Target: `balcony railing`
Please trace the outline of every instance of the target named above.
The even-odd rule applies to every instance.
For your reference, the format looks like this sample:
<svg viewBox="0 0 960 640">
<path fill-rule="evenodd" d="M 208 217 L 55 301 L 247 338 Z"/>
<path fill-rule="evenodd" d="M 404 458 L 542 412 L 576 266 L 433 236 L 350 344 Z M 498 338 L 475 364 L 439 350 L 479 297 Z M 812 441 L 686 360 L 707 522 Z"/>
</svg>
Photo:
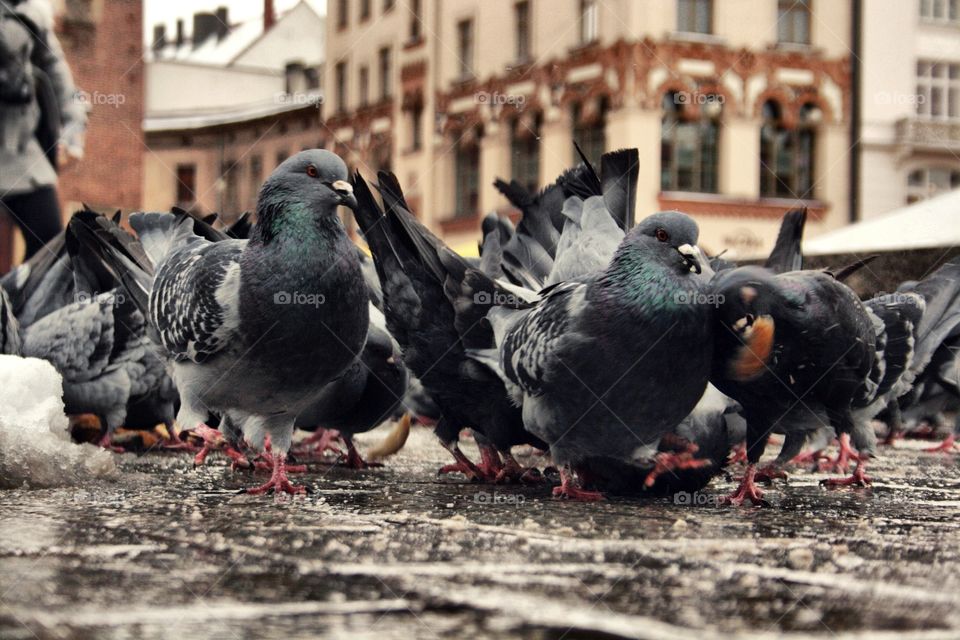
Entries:
<svg viewBox="0 0 960 640">
<path fill-rule="evenodd" d="M 932 120 L 913 117 L 907 117 L 896 122 L 895 137 L 897 145 L 928 151 L 939 151 L 955 153 L 960 152 L 960 120 Z"/>
</svg>

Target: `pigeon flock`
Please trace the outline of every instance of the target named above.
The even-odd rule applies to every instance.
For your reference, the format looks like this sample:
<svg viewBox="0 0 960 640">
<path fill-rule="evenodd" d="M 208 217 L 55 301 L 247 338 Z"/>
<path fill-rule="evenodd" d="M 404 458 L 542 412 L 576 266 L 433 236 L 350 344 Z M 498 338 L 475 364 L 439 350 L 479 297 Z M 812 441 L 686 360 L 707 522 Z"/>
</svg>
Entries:
<svg viewBox="0 0 960 640">
<path fill-rule="evenodd" d="M 248 492 L 304 493 L 289 477 L 330 449 L 350 468 L 365 469 L 402 447 L 412 420 L 430 426 L 454 460 L 439 472 L 458 473 L 475 482 L 553 484 L 553 496 L 596 501 L 608 494 L 653 495 L 700 488 L 733 463 L 745 465 L 739 487 L 725 502 L 766 504 L 756 482 L 785 477 L 787 468 L 806 463 L 852 475 L 823 482 L 831 486 L 868 484 L 867 463 L 877 452 L 876 428 L 885 425 L 888 443 L 911 425 L 933 422 L 960 399 L 960 259 L 945 264 L 920 281 L 904 282 L 897 291 L 863 301 L 843 282 L 869 261 L 827 270 L 804 270 L 801 246 L 806 212 L 786 214 L 774 250 L 763 265 L 739 265 L 701 251 L 695 219 L 680 212 L 659 212 L 635 222 L 638 155 L 636 148 L 605 153 L 596 169 L 585 159 L 535 194 L 513 181 L 494 184 L 520 213 L 518 224 L 492 213 L 483 220 L 480 259 L 461 257 L 419 222 L 394 174 L 380 171 L 374 188 L 329 150 L 306 150 L 281 163 L 261 187 L 254 217 L 244 215 L 226 229 L 184 211 L 133 213 L 127 230 L 119 219 L 84 209 L 44 250 L 0 279 L 0 353 L 48 360 L 62 376 L 64 408 L 72 416 L 96 416 L 99 446 L 118 450 L 116 430 L 163 433 L 162 448 L 190 452 L 199 465 L 215 450 L 230 459 L 234 468 L 269 471 L 269 480 Z M 391 420 L 398 424 L 382 447 L 362 458 L 352 438 Z M 351 210 L 370 255 L 353 243 L 339 215 L 341 205 Z M 759 462 L 771 434 L 782 436 L 781 452 L 764 467 Z M 540 466 L 524 466 L 513 453 L 516 447 L 539 454 Z M 459 446 L 462 437 L 473 437 L 481 457 L 472 461 Z M 835 459 L 824 452 L 836 437 L 840 449 Z M 953 433 L 937 450 L 953 450 Z M 313 433 L 295 445 L 295 430 Z"/>
</svg>

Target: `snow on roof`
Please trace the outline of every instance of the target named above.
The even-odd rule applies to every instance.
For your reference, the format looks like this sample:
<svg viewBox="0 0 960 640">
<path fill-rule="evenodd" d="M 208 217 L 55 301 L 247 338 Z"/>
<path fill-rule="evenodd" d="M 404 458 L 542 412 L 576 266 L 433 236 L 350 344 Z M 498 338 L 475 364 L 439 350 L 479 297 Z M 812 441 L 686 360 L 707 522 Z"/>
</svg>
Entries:
<svg viewBox="0 0 960 640">
<path fill-rule="evenodd" d="M 895 210 L 885 215 L 848 226 L 804 242 L 803 251 L 805 255 L 833 255 L 851 253 L 896 251 L 942 247 L 960 245 L 960 188 Z"/>
</svg>

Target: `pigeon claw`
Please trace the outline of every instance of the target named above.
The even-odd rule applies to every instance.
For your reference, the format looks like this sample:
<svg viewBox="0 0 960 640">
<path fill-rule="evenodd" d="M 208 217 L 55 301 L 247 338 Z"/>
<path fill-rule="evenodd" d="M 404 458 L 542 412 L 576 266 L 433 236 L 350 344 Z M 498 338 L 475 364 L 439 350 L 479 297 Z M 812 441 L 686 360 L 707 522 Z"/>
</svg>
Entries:
<svg viewBox="0 0 960 640">
<path fill-rule="evenodd" d="M 569 467 L 565 465 L 560 469 L 561 479 L 561 485 L 553 488 L 552 493 L 553 497 L 563 499 L 588 502 L 593 501 L 601 501 L 605 500 L 604 494 L 598 491 L 587 490 L 580 487 L 578 482 Z"/>
<path fill-rule="evenodd" d="M 683 452 L 661 452 L 656 455 L 654 468 L 647 476 L 644 482 L 644 487 L 649 489 L 653 487 L 658 477 L 666 473 L 672 473 L 676 471 L 702 468 L 713 464 L 707 459 L 696 459 L 693 455 L 697 450 L 697 446 L 691 442 Z"/>
<path fill-rule="evenodd" d="M 742 442 L 733 448 L 727 463 L 731 465 L 734 464 L 744 464 L 748 463 L 746 442 Z"/>
<path fill-rule="evenodd" d="M 293 471 L 293 468 L 287 469 L 285 462 L 286 454 L 269 452 L 271 453 L 266 454 L 271 460 L 273 464 L 272 474 L 270 479 L 265 484 L 245 490 L 248 494 L 259 495 L 267 493 L 272 491 L 277 494 L 283 493 L 295 495 L 308 493 L 305 486 L 295 485 L 289 481 L 286 475 L 288 471 Z"/>
<path fill-rule="evenodd" d="M 348 437 L 345 440 L 347 444 L 347 453 L 342 456 L 338 464 L 350 469 L 361 470 L 385 466 L 381 463 L 377 462 L 369 462 L 363 459 L 356 447 L 352 439 Z"/>
<path fill-rule="evenodd" d="M 844 433 L 839 436 L 839 452 L 836 458 L 825 461 L 818 464 L 818 468 L 821 472 L 826 471 L 831 471 L 841 473 L 846 473 L 849 469 L 850 461 L 860 462 L 861 458 L 853 449 L 850 444 L 850 434 Z"/>
<path fill-rule="evenodd" d="M 786 480 L 789 476 L 784 470 L 773 464 L 769 464 L 759 469 L 756 474 L 755 480 L 760 482 L 771 483 L 775 479 L 781 479 Z"/>
<path fill-rule="evenodd" d="M 872 479 L 865 474 L 865 462 L 861 460 L 857 465 L 852 475 L 844 478 L 833 478 L 822 480 L 820 483 L 821 486 L 830 487 L 853 486 L 858 486 L 865 487 L 872 484 Z"/>
<path fill-rule="evenodd" d="M 930 453 L 947 453 L 945 454 L 956 453 L 958 450 L 958 445 L 956 442 L 954 434 L 949 434 L 939 445 L 932 447 L 923 449 L 923 452 Z"/>
<path fill-rule="evenodd" d="M 735 492 L 720 499 L 720 504 L 738 506 L 742 506 L 745 501 L 749 500 L 753 505 L 758 506 L 769 507 L 770 503 L 763 498 L 763 492 L 755 485 L 756 468 L 754 464 L 749 464 L 739 486 Z"/>
</svg>

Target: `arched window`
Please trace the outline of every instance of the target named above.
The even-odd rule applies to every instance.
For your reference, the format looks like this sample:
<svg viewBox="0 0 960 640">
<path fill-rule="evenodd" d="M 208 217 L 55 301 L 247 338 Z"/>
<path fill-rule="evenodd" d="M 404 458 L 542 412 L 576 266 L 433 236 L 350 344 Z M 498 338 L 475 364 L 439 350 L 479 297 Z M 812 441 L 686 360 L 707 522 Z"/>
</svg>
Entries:
<svg viewBox="0 0 960 640">
<path fill-rule="evenodd" d="M 717 96 L 697 96 L 704 98 L 699 105 L 699 117 L 694 117 L 691 103 L 691 94 L 678 92 L 667 92 L 662 101 L 663 114 L 661 136 L 661 190 L 717 193 L 717 180 L 719 122 L 722 111 L 722 101 Z"/>
<path fill-rule="evenodd" d="M 575 103 L 572 108 L 573 140 L 595 167 L 599 167 L 600 158 L 606 149 L 605 125 L 608 108 L 607 98 L 587 101 L 586 103 Z M 572 156 L 575 164 L 581 161 L 574 147 Z"/>
<path fill-rule="evenodd" d="M 815 129 L 821 118 L 821 110 L 811 103 L 801 107 L 798 124 L 788 128 L 784 120 L 781 105 L 771 100 L 764 104 L 762 112 L 763 124 L 761 129 L 760 152 L 760 196 L 806 199 L 813 198 L 815 145 L 816 139 Z"/>
<path fill-rule="evenodd" d="M 479 213 L 480 144 L 483 134 L 482 127 L 474 127 L 463 134 L 457 144 L 454 157 L 455 187 L 454 217 L 469 217 Z"/>
<path fill-rule="evenodd" d="M 539 114 L 526 113 L 512 120 L 510 141 L 511 147 L 511 177 L 534 194 L 540 189 L 539 178 L 540 150 L 540 129 L 543 121 Z"/>
<path fill-rule="evenodd" d="M 946 191 L 960 188 L 960 169 L 947 167 L 926 167 L 912 170 L 908 175 L 907 194 L 907 204 L 909 204 L 932 197 Z"/>
</svg>

